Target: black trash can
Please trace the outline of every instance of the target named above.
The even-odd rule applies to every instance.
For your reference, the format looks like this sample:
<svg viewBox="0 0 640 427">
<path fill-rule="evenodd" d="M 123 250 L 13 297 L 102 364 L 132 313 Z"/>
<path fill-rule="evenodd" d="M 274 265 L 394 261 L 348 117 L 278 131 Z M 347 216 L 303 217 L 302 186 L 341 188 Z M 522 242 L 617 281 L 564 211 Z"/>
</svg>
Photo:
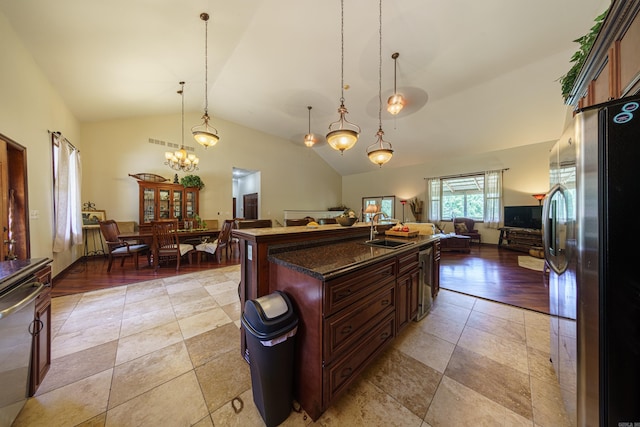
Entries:
<svg viewBox="0 0 640 427">
<path fill-rule="evenodd" d="M 289 298 L 284 292 L 277 291 L 273 293 L 253 300 L 246 301 L 243 315 L 241 321 L 246 333 L 246 341 L 249 354 L 249 359 L 254 401 L 267 427 L 277 426 L 286 420 L 291 412 L 293 397 L 292 389 L 293 383 L 294 341 L 297 330 L 298 320 Z"/>
</svg>

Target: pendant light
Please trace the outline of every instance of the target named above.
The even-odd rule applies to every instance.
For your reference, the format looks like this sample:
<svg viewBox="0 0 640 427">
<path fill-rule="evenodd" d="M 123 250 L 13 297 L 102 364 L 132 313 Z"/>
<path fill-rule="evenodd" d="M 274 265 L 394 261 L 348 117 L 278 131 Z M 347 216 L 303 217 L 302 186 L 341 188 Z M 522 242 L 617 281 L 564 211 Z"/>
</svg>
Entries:
<svg viewBox="0 0 640 427">
<path fill-rule="evenodd" d="M 205 22 L 205 105 L 204 114 L 202 117 L 203 123 L 192 128 L 192 134 L 197 142 L 206 148 L 216 145 L 219 140 L 218 131 L 213 127 L 209 125 L 210 118 L 208 114 L 208 55 L 207 57 L 208 25 L 209 15 L 206 13 L 201 13 L 199 18 Z"/>
<path fill-rule="evenodd" d="M 338 109 L 339 119 L 329 125 L 329 132 L 326 136 L 327 141 L 332 148 L 340 151 L 342 155 L 344 151 L 352 148 L 357 142 L 360 131 L 360 127 L 348 121 L 344 116 L 349 113 L 344 105 L 344 0 L 341 0 L 341 91 L 340 106 Z"/>
<path fill-rule="evenodd" d="M 179 82 L 181 89 L 177 93 L 181 95 L 182 105 L 182 116 L 181 139 L 181 145 L 180 149 L 174 152 L 165 152 L 165 164 L 175 170 L 187 172 L 198 170 L 199 158 L 194 154 L 188 154 L 184 148 L 184 86 L 185 82 Z"/>
<path fill-rule="evenodd" d="M 379 35 L 379 110 L 378 114 L 379 120 L 379 128 L 376 134 L 377 138 L 376 142 L 367 148 L 367 154 L 371 162 L 380 166 L 388 162 L 392 158 L 393 152 L 391 144 L 383 140 L 384 133 L 382 129 L 381 113 L 382 107 L 381 83 L 382 79 L 382 4 L 382 0 L 379 0 L 379 10 L 380 8 L 379 17 L 380 24 Z"/>
<path fill-rule="evenodd" d="M 388 103 L 387 110 L 393 115 L 397 115 L 403 108 L 406 102 L 402 94 L 397 93 L 396 84 L 397 57 L 398 58 L 400 53 L 396 52 L 392 54 L 392 58 L 394 61 L 394 94 L 388 98 L 387 105 Z"/>
<path fill-rule="evenodd" d="M 309 125 L 308 129 L 308 133 L 305 135 L 304 140 L 305 145 L 310 148 L 311 147 L 315 144 L 316 140 L 315 139 L 315 135 L 311 133 L 310 126 L 310 114 L 312 107 L 308 105 L 308 121 Z"/>
</svg>

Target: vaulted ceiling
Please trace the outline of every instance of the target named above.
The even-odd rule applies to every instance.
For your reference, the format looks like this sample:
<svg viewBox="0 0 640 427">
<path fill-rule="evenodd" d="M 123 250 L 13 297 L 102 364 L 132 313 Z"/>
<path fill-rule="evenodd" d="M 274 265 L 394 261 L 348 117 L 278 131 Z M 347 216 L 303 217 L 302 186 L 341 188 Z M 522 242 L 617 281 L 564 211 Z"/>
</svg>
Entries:
<svg viewBox="0 0 640 427">
<path fill-rule="evenodd" d="M 205 26 L 198 15 L 208 12 L 208 101 L 214 126 L 218 117 L 290 140 L 292 144 L 303 146 L 303 138 L 308 129 L 308 106 L 312 106 L 311 130 L 321 140 L 312 148 L 342 176 L 378 169 L 366 158 L 366 148 L 375 142 L 379 109 L 379 5 L 373 0 L 344 0 L 344 83 L 349 87 L 344 93 L 347 118 L 362 128 L 358 144 L 342 155 L 328 146 L 324 137 L 331 122 L 337 120 L 341 93 L 341 5 L 339 0 L 186 0 L 121 0 L 99 1 L 75 0 L 0 0 L 0 9 L 35 60 L 80 122 L 181 112 L 175 96 L 179 81 L 185 81 L 185 110 L 202 111 L 204 107 L 205 67 L 204 48 Z M 578 45 L 572 41 L 588 32 L 595 18 L 610 4 L 605 0 L 482 0 L 382 0 L 382 102 L 393 92 L 394 52 L 400 52 L 397 64 L 397 88 L 409 101 L 400 115 L 393 117 L 382 107 L 382 127 L 395 152 L 392 160 L 384 168 L 400 167 L 463 154 L 472 154 L 554 140 L 562 133 L 567 110 L 557 80 L 571 67 L 570 60 Z M 220 144 L 231 144 L 222 131 Z"/>
</svg>

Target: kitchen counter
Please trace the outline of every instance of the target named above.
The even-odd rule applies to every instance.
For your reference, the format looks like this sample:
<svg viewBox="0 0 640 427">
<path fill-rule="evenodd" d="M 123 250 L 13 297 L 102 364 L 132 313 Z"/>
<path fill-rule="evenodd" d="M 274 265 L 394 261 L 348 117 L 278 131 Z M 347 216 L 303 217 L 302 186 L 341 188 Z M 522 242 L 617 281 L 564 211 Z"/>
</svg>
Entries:
<svg viewBox="0 0 640 427">
<path fill-rule="evenodd" d="M 268 261 L 285 266 L 321 280 L 326 280 L 348 273 L 352 271 L 420 247 L 429 244 L 438 239 L 438 236 L 418 236 L 411 238 L 402 238 L 379 235 L 375 238 L 404 242 L 409 242 L 413 244 L 400 248 L 383 248 L 370 246 L 364 243 L 370 236 L 344 240 L 319 242 L 305 246 L 297 244 L 270 247 Z M 284 227 L 288 228 L 300 228 L 298 227 Z"/>
</svg>

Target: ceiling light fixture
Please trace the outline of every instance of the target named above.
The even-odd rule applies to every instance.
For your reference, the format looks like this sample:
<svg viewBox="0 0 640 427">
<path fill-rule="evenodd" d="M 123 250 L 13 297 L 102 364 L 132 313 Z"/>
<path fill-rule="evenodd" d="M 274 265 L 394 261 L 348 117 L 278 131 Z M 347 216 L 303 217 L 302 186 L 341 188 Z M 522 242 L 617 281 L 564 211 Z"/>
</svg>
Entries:
<svg viewBox="0 0 640 427">
<path fill-rule="evenodd" d="M 165 164 L 175 170 L 179 170 L 187 172 L 198 170 L 199 158 L 194 154 L 188 154 L 184 148 L 184 86 L 185 82 L 179 82 L 181 89 L 177 93 L 181 95 L 182 103 L 182 114 L 181 143 L 180 149 L 174 152 L 165 152 Z"/>
<path fill-rule="evenodd" d="M 304 138 L 304 142 L 307 147 L 311 147 L 315 144 L 316 140 L 315 139 L 315 135 L 311 133 L 310 126 L 310 120 L 311 120 L 310 116 L 312 107 L 308 105 L 308 114 L 309 116 L 308 121 L 309 125 L 308 132 L 305 136 Z"/>
<path fill-rule="evenodd" d="M 201 13 L 199 18 L 205 22 L 205 105 L 204 114 L 202 117 L 203 123 L 192 128 L 192 133 L 196 141 L 206 148 L 216 145 L 219 140 L 218 131 L 213 127 L 209 125 L 210 118 L 208 114 L 208 57 L 207 53 L 208 51 L 207 47 L 208 35 L 208 25 L 209 15 L 206 13 Z"/>
<path fill-rule="evenodd" d="M 339 119 L 329 125 L 329 132 L 326 136 L 327 141 L 332 148 L 340 151 L 342 155 L 345 150 L 351 149 L 357 142 L 360 131 L 360 127 L 348 121 L 344 116 L 349 113 L 344 105 L 344 19 L 344 0 L 341 0 L 341 91 L 340 106 L 338 109 Z"/>
<path fill-rule="evenodd" d="M 371 162 L 380 166 L 380 167 L 391 159 L 393 155 L 392 147 L 390 143 L 383 140 L 384 133 L 382 129 L 381 113 L 382 107 L 381 83 L 382 77 L 382 0 L 379 0 L 379 19 L 380 23 L 379 34 L 379 109 L 378 113 L 379 121 L 379 128 L 376 134 L 377 138 L 376 142 L 367 148 L 367 154 Z"/>
<path fill-rule="evenodd" d="M 388 103 L 387 110 L 393 115 L 397 115 L 403 108 L 406 102 L 402 94 L 397 93 L 396 83 L 397 59 L 400 53 L 396 52 L 392 54 L 392 58 L 394 61 L 394 94 L 388 98 L 387 105 Z"/>
</svg>

